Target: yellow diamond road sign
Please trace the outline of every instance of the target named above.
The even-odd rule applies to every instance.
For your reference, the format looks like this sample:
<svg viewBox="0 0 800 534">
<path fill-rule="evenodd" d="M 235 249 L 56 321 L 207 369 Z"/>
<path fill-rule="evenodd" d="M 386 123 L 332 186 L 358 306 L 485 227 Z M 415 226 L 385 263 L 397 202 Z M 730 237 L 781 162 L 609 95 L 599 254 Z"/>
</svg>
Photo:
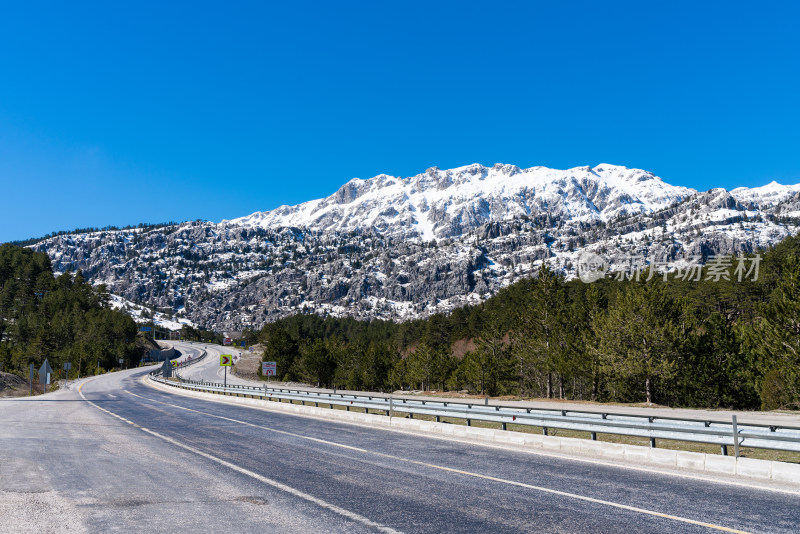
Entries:
<svg viewBox="0 0 800 534">
<path fill-rule="evenodd" d="M 220 366 L 232 366 L 232 355 L 223 354 L 221 355 L 220 356 Z"/>
</svg>

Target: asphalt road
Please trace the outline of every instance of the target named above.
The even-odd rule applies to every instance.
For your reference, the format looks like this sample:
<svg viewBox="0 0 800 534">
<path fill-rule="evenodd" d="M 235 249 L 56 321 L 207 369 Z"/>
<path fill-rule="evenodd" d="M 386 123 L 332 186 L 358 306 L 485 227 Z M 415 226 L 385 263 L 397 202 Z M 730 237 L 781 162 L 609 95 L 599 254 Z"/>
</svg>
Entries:
<svg viewBox="0 0 800 534">
<path fill-rule="evenodd" d="M 797 532 L 800 521 L 800 495 L 593 463 L 432 439 L 224 404 L 166 393 L 141 383 L 142 370 L 130 370 L 87 380 L 72 389 L 30 399 L 0 400 L 0 532 L 393 532 L 659 532 Z"/>
</svg>

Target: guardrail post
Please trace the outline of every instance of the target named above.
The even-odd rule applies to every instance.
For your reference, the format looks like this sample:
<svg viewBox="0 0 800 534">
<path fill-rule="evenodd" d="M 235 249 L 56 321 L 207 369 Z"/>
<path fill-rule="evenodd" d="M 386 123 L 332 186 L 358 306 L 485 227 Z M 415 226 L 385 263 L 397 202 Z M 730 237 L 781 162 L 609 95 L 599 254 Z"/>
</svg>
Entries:
<svg viewBox="0 0 800 534">
<path fill-rule="evenodd" d="M 734 441 L 734 455 L 738 460 L 739 454 L 739 441 L 738 434 L 737 419 L 736 415 L 732 415 L 732 429 Z"/>
<path fill-rule="evenodd" d="M 544 436 L 547 436 L 548 434 L 548 428 L 546 427 L 542 427 L 542 432 Z"/>
<path fill-rule="evenodd" d="M 596 441 L 597 439 L 597 433 L 595 432 L 591 432 L 591 440 Z"/>
<path fill-rule="evenodd" d="M 723 444 L 721 446 L 721 455 L 726 456 L 728 455 L 727 445 Z"/>
<path fill-rule="evenodd" d="M 650 444 L 650 448 L 656 448 L 656 440 L 654 437 L 650 437 L 649 440 Z M 655 417 L 654 416 L 650 416 L 649 418 L 648 416 L 648 422 L 649 422 L 651 426 L 655 421 Z"/>
</svg>

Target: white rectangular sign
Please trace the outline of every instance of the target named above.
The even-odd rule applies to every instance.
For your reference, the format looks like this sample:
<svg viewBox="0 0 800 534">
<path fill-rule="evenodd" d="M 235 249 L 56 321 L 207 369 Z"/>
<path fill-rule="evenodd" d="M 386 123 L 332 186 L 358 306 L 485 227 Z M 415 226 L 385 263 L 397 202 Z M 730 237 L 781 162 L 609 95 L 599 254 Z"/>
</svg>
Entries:
<svg viewBox="0 0 800 534">
<path fill-rule="evenodd" d="M 276 362 L 268 362 L 264 361 L 262 364 L 262 376 L 276 376 Z"/>
</svg>

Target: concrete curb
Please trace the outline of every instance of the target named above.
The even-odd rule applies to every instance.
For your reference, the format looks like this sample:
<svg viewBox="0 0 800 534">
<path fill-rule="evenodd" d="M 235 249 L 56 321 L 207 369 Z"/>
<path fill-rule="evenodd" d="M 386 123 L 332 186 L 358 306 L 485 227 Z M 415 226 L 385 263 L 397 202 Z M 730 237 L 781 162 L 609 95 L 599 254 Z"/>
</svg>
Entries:
<svg viewBox="0 0 800 534">
<path fill-rule="evenodd" d="M 313 407 L 247 397 L 231 396 L 202 392 L 169 386 L 150 380 L 149 376 L 145 379 L 150 386 L 164 391 L 221 402 L 251 406 L 308 417 L 316 418 L 435 437 L 450 438 L 501 445 L 532 452 L 539 451 L 574 456 L 588 457 L 639 465 L 717 475 L 725 475 L 763 481 L 773 481 L 800 487 L 800 465 L 783 462 L 725 456 L 711 454 L 672 450 L 570 438 L 464 426 L 428 421 Z"/>
</svg>

